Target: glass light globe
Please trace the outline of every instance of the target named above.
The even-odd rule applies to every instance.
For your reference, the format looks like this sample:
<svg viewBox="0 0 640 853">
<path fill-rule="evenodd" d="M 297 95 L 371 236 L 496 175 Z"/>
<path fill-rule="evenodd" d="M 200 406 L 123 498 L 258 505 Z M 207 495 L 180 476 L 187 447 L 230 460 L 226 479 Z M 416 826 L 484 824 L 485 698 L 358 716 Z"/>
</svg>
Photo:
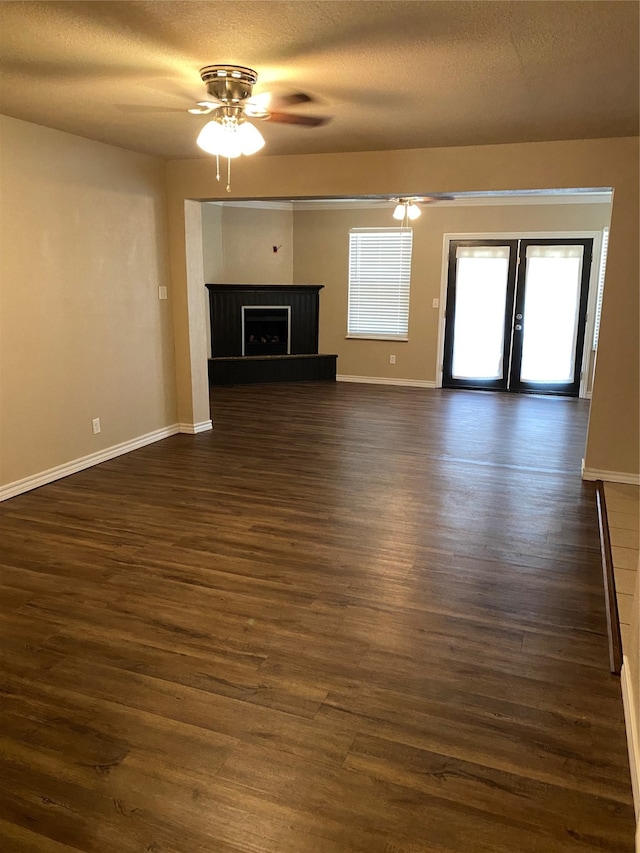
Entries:
<svg viewBox="0 0 640 853">
<path fill-rule="evenodd" d="M 241 148 L 241 153 L 245 155 L 250 155 L 256 153 L 265 145 L 265 141 L 262 135 L 254 125 L 245 121 L 238 126 L 238 137 Z"/>
<path fill-rule="evenodd" d="M 236 158 L 242 154 L 249 155 L 254 153 L 261 149 L 265 143 L 264 139 L 256 127 L 247 122 L 226 121 L 223 123 L 218 120 L 212 120 L 203 127 L 196 141 L 199 147 L 208 153 L 229 158 Z"/>
<path fill-rule="evenodd" d="M 218 121 L 212 120 L 205 125 L 200 132 L 196 141 L 198 146 L 208 153 L 232 158 L 238 156 L 242 153 L 238 146 L 234 144 L 233 139 L 234 137 L 233 130 L 230 135 L 228 128 L 224 126 Z"/>
</svg>

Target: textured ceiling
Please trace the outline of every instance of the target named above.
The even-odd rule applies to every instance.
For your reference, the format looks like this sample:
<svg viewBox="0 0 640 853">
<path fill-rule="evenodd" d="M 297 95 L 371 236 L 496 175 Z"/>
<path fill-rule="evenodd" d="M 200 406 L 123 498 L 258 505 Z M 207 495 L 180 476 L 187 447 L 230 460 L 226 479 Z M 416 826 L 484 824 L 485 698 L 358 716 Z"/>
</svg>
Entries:
<svg viewBox="0 0 640 853">
<path fill-rule="evenodd" d="M 269 153 L 304 153 L 373 150 L 635 135 L 638 131 L 639 83 L 639 4 L 630 0 L 573 0 L 566 2 L 415 0 L 400 2 L 299 0 L 294 2 L 0 2 L 0 111 L 5 114 L 127 148 L 169 158 L 203 157 L 194 140 L 207 118 L 187 114 L 186 109 L 206 94 L 197 70 L 212 62 L 248 65 L 260 73 L 255 91 L 305 91 L 317 102 L 295 108 L 300 112 L 333 116 L 329 125 L 314 129 L 260 122 Z"/>
</svg>

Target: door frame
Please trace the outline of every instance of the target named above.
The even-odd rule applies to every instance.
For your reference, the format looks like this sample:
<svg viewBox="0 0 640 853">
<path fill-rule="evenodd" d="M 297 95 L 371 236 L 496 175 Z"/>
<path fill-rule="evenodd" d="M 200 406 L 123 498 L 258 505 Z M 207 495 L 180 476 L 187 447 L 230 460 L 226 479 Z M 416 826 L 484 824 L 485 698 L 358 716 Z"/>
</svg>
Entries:
<svg viewBox="0 0 640 853">
<path fill-rule="evenodd" d="M 579 398 L 588 398 L 591 394 L 587 394 L 589 361 L 591 356 L 602 244 L 602 231 L 520 231 L 518 232 L 486 232 L 444 233 L 443 238 L 442 263 L 438 321 L 437 361 L 436 366 L 436 388 L 442 388 L 443 375 L 446 301 L 447 302 L 450 245 L 452 241 L 475 240 L 489 240 L 584 239 L 593 239 L 593 251 L 589 282 L 585 328 L 585 340 L 582 357 Z"/>
</svg>

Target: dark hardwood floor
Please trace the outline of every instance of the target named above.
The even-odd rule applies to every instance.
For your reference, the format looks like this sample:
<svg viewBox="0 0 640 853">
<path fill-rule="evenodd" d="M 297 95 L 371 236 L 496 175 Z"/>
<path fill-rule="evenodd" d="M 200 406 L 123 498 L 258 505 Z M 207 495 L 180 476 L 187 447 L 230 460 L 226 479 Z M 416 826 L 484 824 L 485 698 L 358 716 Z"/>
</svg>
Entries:
<svg viewBox="0 0 640 853">
<path fill-rule="evenodd" d="M 0 505 L 2 629 L 0 847 L 11 853 L 460 853 L 632 853 L 634 824 L 619 680 L 609 674 L 594 489 L 579 478 L 589 407 L 580 400 L 322 383 L 215 388 L 212 395 L 213 433 L 170 438 Z"/>
</svg>

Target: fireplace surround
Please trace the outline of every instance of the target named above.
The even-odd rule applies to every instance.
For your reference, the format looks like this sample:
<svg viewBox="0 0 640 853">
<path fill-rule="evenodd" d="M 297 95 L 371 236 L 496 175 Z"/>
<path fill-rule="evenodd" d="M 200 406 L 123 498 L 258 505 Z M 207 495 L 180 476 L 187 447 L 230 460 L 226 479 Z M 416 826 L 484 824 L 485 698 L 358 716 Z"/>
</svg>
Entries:
<svg viewBox="0 0 640 853">
<path fill-rule="evenodd" d="M 335 380 L 337 355 L 318 354 L 319 293 L 323 285 L 254 285 L 208 284 L 211 332 L 211 357 L 209 361 L 209 375 L 211 384 L 234 384 L 248 382 L 294 381 L 317 379 Z"/>
</svg>

